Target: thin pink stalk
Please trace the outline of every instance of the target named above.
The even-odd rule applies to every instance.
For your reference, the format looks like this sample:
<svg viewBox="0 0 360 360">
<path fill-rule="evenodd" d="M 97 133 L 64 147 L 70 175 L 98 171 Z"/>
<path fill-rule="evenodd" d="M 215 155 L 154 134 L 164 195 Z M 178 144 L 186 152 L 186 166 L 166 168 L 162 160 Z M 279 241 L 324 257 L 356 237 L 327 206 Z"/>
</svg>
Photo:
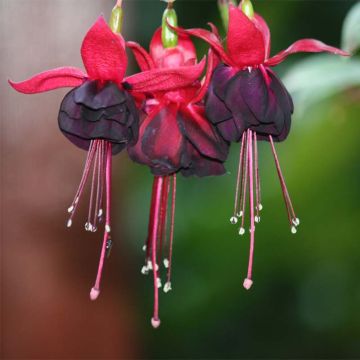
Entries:
<svg viewBox="0 0 360 360">
<path fill-rule="evenodd" d="M 255 230 L 254 207 L 254 182 L 253 175 L 254 171 L 253 162 L 253 154 L 252 135 L 252 131 L 248 129 L 248 156 L 249 176 L 249 180 L 250 214 L 250 250 L 247 277 L 244 282 L 244 286 L 248 291 L 252 285 L 252 272 L 254 251 L 255 241 Z"/>
<path fill-rule="evenodd" d="M 256 194 L 256 215 L 259 221 L 260 217 L 260 208 L 261 204 L 260 185 L 259 169 L 258 160 L 258 156 L 257 137 L 256 132 L 254 132 L 253 140 L 254 142 L 254 150 L 255 170 L 255 174 Z"/>
<path fill-rule="evenodd" d="M 152 263 L 154 283 L 154 309 L 153 316 L 151 320 L 152 325 L 155 329 L 160 326 L 159 311 L 159 299 L 158 282 L 157 263 L 156 259 L 157 255 L 157 238 L 159 227 L 159 219 L 161 203 L 162 190 L 164 181 L 164 177 L 154 177 L 155 202 L 153 211 L 153 221 L 151 234 L 152 254 Z"/>
<path fill-rule="evenodd" d="M 112 144 L 109 142 L 107 142 L 107 147 L 106 170 L 106 218 L 104 234 L 103 242 L 101 252 L 100 258 L 97 275 L 96 279 L 95 284 L 91 290 L 90 295 L 91 300 L 96 300 L 100 293 L 100 285 L 103 268 L 106 255 L 106 248 L 107 242 L 109 238 L 111 218 L 111 188 L 112 154 Z"/>
<path fill-rule="evenodd" d="M 246 141 L 245 161 L 243 165 L 243 173 L 244 175 L 242 187 L 243 188 L 242 203 L 242 220 L 241 225 L 240 232 L 244 232 L 245 231 L 244 226 L 245 217 L 246 203 L 247 185 L 248 169 L 248 163 L 249 145 L 248 138 L 244 137 L 244 141 Z"/>
<path fill-rule="evenodd" d="M 289 220 L 290 226 L 293 226 L 292 220 L 297 218 L 296 217 L 286 185 L 283 174 L 282 173 L 280 165 L 276 151 L 273 140 L 272 136 L 270 135 L 269 137 L 272 151 L 276 166 L 277 171 L 279 178 L 282 191 L 285 203 L 288 216 Z"/>
<path fill-rule="evenodd" d="M 245 143 L 244 145 L 245 132 L 242 137 L 242 140 L 240 149 L 240 153 L 238 169 L 236 184 L 235 199 L 234 207 L 234 211 L 233 215 L 235 219 L 238 213 L 239 201 L 239 195 L 242 171 L 243 159 L 244 147 Z"/>
<path fill-rule="evenodd" d="M 174 174 L 173 177 L 172 191 L 171 208 L 171 222 L 170 229 L 169 250 L 169 265 L 167 273 L 167 286 L 171 286 L 171 274 L 172 264 L 173 248 L 174 232 L 175 218 L 176 198 L 176 191 L 177 181 L 176 174 Z"/>
<path fill-rule="evenodd" d="M 72 221 L 76 211 L 81 196 L 87 180 L 88 178 L 92 162 L 94 157 L 95 151 L 94 141 L 91 141 L 84 168 L 81 180 L 73 201 L 70 208 L 69 207 L 70 215 L 68 222 L 68 227 L 72 226 Z"/>
</svg>

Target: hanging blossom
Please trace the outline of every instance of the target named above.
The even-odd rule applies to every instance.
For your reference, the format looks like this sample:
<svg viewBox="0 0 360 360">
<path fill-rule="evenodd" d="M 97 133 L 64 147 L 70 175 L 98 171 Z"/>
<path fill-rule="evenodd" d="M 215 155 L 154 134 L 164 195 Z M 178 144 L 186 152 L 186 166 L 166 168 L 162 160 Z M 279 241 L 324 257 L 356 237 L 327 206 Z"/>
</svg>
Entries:
<svg viewBox="0 0 360 360">
<path fill-rule="evenodd" d="M 104 222 L 104 233 L 98 270 L 95 283 L 90 292 L 90 298 L 94 301 L 100 294 L 100 283 L 104 262 L 112 247 L 111 232 L 111 178 L 112 156 L 117 154 L 129 146 L 136 144 L 139 130 L 139 114 L 130 89 L 137 97 L 141 97 L 143 91 L 165 91 L 192 84 L 202 73 L 205 63 L 203 63 L 185 68 L 177 67 L 170 72 L 161 68 L 155 71 L 147 71 L 124 78 L 127 65 L 127 58 L 125 50 L 125 41 L 121 35 L 112 31 L 101 15 L 87 33 L 82 44 L 81 53 L 86 72 L 80 69 L 72 67 L 64 67 L 43 72 L 25 81 L 17 83 L 9 81 L 10 85 L 17 91 L 27 94 L 39 93 L 65 87 L 75 87 L 65 97 L 61 105 L 58 118 L 60 130 L 73 144 L 87 151 L 87 156 L 81 180 L 73 201 L 68 209 L 69 216 L 67 227 L 72 227 L 74 217 L 86 185 L 90 181 L 90 195 L 88 217 L 85 226 L 86 230 L 92 232 L 96 231 L 100 223 Z"/>
<path fill-rule="evenodd" d="M 194 82 L 171 91 L 160 91 L 146 90 L 146 97 L 143 101 L 140 119 L 139 139 L 136 145 L 128 148 L 129 155 L 135 161 L 149 166 L 155 176 L 154 180 L 147 241 L 144 247 L 146 251 L 145 265 L 142 269 L 142 273 L 147 274 L 152 269 L 154 278 L 154 313 L 152 319 L 152 325 L 157 328 L 160 324 L 158 288 L 162 287 L 158 262 L 164 251 L 168 253 L 163 260 L 163 264 L 167 271 L 166 280 L 163 289 L 165 293 L 171 290 L 171 272 L 176 190 L 176 175 L 179 171 L 184 176 L 195 175 L 201 177 L 215 175 L 221 175 L 225 173 L 224 163 L 228 154 L 228 143 L 220 137 L 216 129 L 206 118 L 204 106 L 201 102 L 207 90 L 212 69 L 212 61 L 208 67 L 209 71 L 202 84 L 198 80 L 201 74 L 197 73 L 197 78 Z M 163 27 L 156 30 L 151 42 L 149 53 L 138 44 L 129 41 L 127 45 L 131 48 L 142 71 L 157 71 L 162 68 L 170 72 L 180 66 L 188 70 L 197 65 L 196 50 L 188 35 L 182 35 L 174 40 L 173 46 L 164 47 L 164 33 L 167 29 Z M 169 236 L 167 237 L 168 222 L 170 226 Z"/>
<path fill-rule="evenodd" d="M 250 209 L 250 252 L 247 277 L 244 282 L 244 287 L 249 290 L 253 284 L 252 275 L 255 235 L 255 223 L 260 222 L 261 200 L 257 142 L 261 140 L 269 141 L 274 158 L 286 207 L 291 232 L 295 234 L 300 223 L 295 213 L 280 166 L 274 143 L 284 141 L 289 134 L 294 106 L 290 95 L 280 80 L 271 68 L 281 63 L 289 55 L 300 52 L 326 52 L 347 57 L 348 53 L 313 39 L 304 39 L 297 41 L 288 48 L 274 56 L 270 58 L 270 31 L 264 19 L 253 12 L 251 3 L 247 0 L 243 0 L 239 7 L 229 4 L 229 23 L 226 42 L 227 51 L 223 45 L 216 29 L 212 24 L 212 32 L 201 29 L 175 29 L 180 33 L 193 35 L 206 41 L 211 47 L 219 59 L 220 64 L 215 68 L 205 100 L 207 117 L 217 128 L 225 140 L 232 142 L 241 142 L 239 167 L 238 171 L 233 215 L 230 220 L 232 224 L 237 224 L 241 220 L 239 231 L 240 236 L 245 234 L 245 213 L 247 197 L 249 197 Z M 242 6 L 249 16 L 245 15 L 241 8 Z"/>
</svg>

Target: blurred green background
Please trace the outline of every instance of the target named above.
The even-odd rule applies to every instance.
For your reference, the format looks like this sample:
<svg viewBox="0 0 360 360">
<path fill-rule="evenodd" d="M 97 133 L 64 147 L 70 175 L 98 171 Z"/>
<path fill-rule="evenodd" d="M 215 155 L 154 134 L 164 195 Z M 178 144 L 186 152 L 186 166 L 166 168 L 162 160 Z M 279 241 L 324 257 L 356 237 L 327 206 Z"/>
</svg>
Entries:
<svg viewBox="0 0 360 360">
<path fill-rule="evenodd" d="M 140 274 L 143 263 L 142 245 L 146 236 L 152 178 L 148 169 L 132 163 L 124 153 L 117 159 L 116 176 L 119 196 L 113 202 L 118 214 L 114 221 L 120 244 L 115 247 L 103 280 L 103 293 L 98 306 L 86 308 L 83 321 L 76 322 L 74 339 L 80 340 L 83 329 L 89 326 L 86 319 L 114 291 L 119 299 L 125 294 L 129 299 L 125 317 L 116 319 L 116 302 L 107 307 L 111 319 L 119 322 L 125 335 L 131 321 L 131 346 L 136 350 L 123 353 L 114 346 L 115 336 L 111 336 L 112 352 L 106 351 L 111 341 L 103 340 L 104 352 L 99 351 L 91 358 L 152 358 L 156 359 L 199 358 L 360 358 L 360 244 L 360 159 L 360 93 L 359 64 L 340 60 L 327 72 L 324 65 L 332 61 L 327 56 L 320 59 L 318 55 L 294 55 L 276 69 L 294 93 L 295 111 L 292 131 L 287 141 L 277 145 L 281 165 L 301 225 L 296 236 L 290 233 L 278 178 L 268 142 L 259 145 L 263 203 L 262 221 L 257 228 L 254 267 L 254 286 L 248 293 L 242 286 L 247 268 L 249 238 L 237 236 L 237 229 L 228 222 L 232 212 L 239 145 L 233 145 L 227 166 L 228 174 L 220 178 L 192 179 L 178 178 L 178 188 L 173 269 L 173 291 L 168 294 L 161 293 L 160 308 L 161 327 L 154 331 L 150 325 L 153 297 L 152 280 Z M 346 15 L 356 1 L 345 0 L 323 1 L 253 0 L 254 8 L 268 21 L 272 34 L 272 55 L 284 49 L 299 38 L 312 37 L 340 47 L 342 27 Z M 149 1 L 125 1 L 125 10 L 129 8 L 129 15 L 125 17 L 125 36 L 147 46 L 155 29 L 160 23 L 164 2 Z M 176 5 L 180 25 L 184 27 L 204 27 L 209 20 L 221 27 L 216 1 L 178 1 Z M 100 11 L 108 14 L 113 4 L 110 0 L 96 2 L 96 12 L 87 0 L 77 7 L 72 0 L 59 0 L 72 16 L 78 11 L 86 29 Z M 75 281 L 85 281 L 82 301 L 87 303 L 87 289 L 91 284 L 97 259 L 96 255 L 85 258 L 90 274 L 77 277 L 69 268 L 66 277 L 75 276 Z M 23 339 L 19 336 L 16 350 L 4 343 L 3 358 L 30 357 L 30 352 L 19 352 Z M 44 356 L 33 349 L 31 353 L 36 358 L 54 358 L 59 353 L 50 347 Z M 27 58 L 26 75 L 33 74 L 36 57 L 33 53 L 32 58 Z M 82 242 L 81 234 L 67 241 L 67 252 L 88 250 L 70 248 L 70 241 Z M 206 45 L 196 40 L 200 57 L 206 52 Z M 76 152 L 79 177 L 84 155 Z M 11 14 L 22 13 L 23 0 L 17 9 L 14 0 Z M 61 358 L 74 358 L 74 351 L 64 349 Z M 75 162 L 68 147 L 69 159 L 61 164 L 65 172 L 69 162 Z M 26 50 L 10 47 L 9 53 L 18 56 Z M 102 324 L 98 330 L 106 335 L 111 325 Z M 70 55 L 65 64 L 80 64 L 79 55 L 74 61 Z M 19 79 L 19 68 L 12 68 L 10 75 Z M 7 11 L 11 1 L 2 0 L 2 10 Z M 11 98 L 14 104 L 25 98 L 13 94 Z M 83 35 L 79 32 L 72 35 L 79 44 Z M 66 203 L 59 201 L 52 206 L 65 209 Z M 13 303 L 9 300 L 6 311 L 14 311 Z M 57 32 L 61 34 L 62 24 L 57 18 Z M 91 356 L 75 352 L 78 359 Z M 65 222 L 62 212 L 55 221 Z M 64 94 L 57 93 L 55 101 L 59 102 Z M 82 341 L 91 347 L 91 337 Z M 73 188 L 69 189 L 66 198 L 70 200 Z M 302 80 L 302 87 L 297 89 L 297 79 Z M 56 116 L 57 109 L 52 106 L 51 115 Z M 314 65 L 316 77 L 308 70 Z M 125 285 L 119 286 L 118 279 L 125 280 Z M 322 96 L 321 90 L 332 88 Z M 9 260 L 8 271 L 14 271 Z M 39 24 L 33 23 L 30 28 L 38 28 Z M 117 274 L 109 278 L 110 270 Z M 3 324 L 4 334 L 9 324 Z M 66 330 L 62 339 L 66 345 Z M 340 80 L 347 77 L 345 86 Z M 26 105 L 33 100 L 26 98 Z"/>
</svg>

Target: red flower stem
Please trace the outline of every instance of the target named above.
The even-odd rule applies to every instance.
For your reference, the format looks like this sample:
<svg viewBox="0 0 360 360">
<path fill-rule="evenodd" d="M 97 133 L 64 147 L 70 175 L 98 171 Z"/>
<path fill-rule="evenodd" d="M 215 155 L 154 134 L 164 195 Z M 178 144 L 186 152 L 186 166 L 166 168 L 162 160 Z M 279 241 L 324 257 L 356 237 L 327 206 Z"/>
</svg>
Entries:
<svg viewBox="0 0 360 360">
<path fill-rule="evenodd" d="M 282 191 L 285 203 L 289 221 L 290 226 L 293 226 L 292 221 L 292 217 L 291 212 L 293 213 L 294 219 L 296 218 L 291 202 L 286 185 L 281 169 L 280 165 L 276 151 L 273 140 L 272 136 L 270 135 L 269 137 L 272 151 L 276 166 L 277 171 L 279 178 Z"/>
<path fill-rule="evenodd" d="M 100 285 L 103 268 L 106 255 L 106 248 L 107 242 L 109 238 L 111 217 L 111 174 L 112 168 L 111 170 L 112 164 L 112 145 L 110 142 L 106 142 L 106 150 L 107 154 L 106 159 L 106 218 L 104 234 L 103 241 L 100 258 L 97 275 L 94 287 L 91 289 L 90 296 L 91 300 L 96 300 L 100 293 Z"/>
<path fill-rule="evenodd" d="M 248 159 L 249 173 L 249 177 L 250 207 L 250 249 L 249 262 L 248 267 L 247 280 L 252 280 L 252 273 L 253 261 L 255 241 L 255 232 L 254 209 L 254 182 L 253 175 L 254 171 L 253 162 L 253 156 L 252 135 L 252 131 L 248 129 Z"/>
<path fill-rule="evenodd" d="M 240 154 L 238 170 L 237 176 L 236 187 L 235 196 L 234 211 L 233 216 L 236 217 L 238 212 L 239 202 L 239 193 L 241 180 L 243 160 L 244 146 L 244 141 L 245 133 L 243 133 L 241 145 L 240 150 Z"/>
<path fill-rule="evenodd" d="M 156 176 L 154 179 L 154 184 L 153 189 L 155 196 L 154 207 L 152 208 L 151 215 L 153 218 L 151 233 L 151 237 L 152 253 L 151 251 L 152 259 L 152 264 L 154 283 L 154 308 L 152 322 L 153 327 L 157 327 L 160 325 L 159 312 L 159 301 L 158 280 L 156 255 L 157 251 L 157 239 L 159 227 L 159 219 L 162 196 L 162 192 L 164 181 L 164 177 L 160 177 Z"/>
<path fill-rule="evenodd" d="M 175 173 L 172 177 L 173 182 L 172 187 L 171 211 L 170 235 L 169 244 L 169 256 L 168 261 L 169 259 L 169 265 L 167 275 L 167 283 L 171 283 L 171 279 L 172 259 L 173 249 L 174 231 L 175 217 L 176 197 L 176 192 L 177 180 L 176 175 Z"/>
</svg>

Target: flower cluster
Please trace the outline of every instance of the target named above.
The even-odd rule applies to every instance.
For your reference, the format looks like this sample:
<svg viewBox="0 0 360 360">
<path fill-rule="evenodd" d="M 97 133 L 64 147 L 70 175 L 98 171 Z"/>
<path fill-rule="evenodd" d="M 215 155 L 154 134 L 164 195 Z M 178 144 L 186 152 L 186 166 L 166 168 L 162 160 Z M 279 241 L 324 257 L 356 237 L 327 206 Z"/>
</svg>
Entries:
<svg viewBox="0 0 360 360">
<path fill-rule="evenodd" d="M 120 33 L 122 13 L 121 0 L 113 10 L 109 26 L 101 16 L 86 34 L 80 51 L 86 71 L 68 66 L 46 71 L 22 82 L 9 82 L 15 90 L 28 94 L 43 92 L 65 87 L 73 87 L 61 104 L 58 119 L 60 130 L 75 146 L 88 151 L 81 181 L 68 211 L 67 227 L 71 227 L 86 184 L 90 182 L 90 203 L 85 229 L 94 233 L 102 223 L 104 232 L 97 277 L 89 295 L 93 301 L 99 296 L 101 277 L 105 259 L 111 251 L 111 169 L 113 156 L 126 149 L 132 161 L 148 166 L 154 176 L 148 234 L 145 246 L 146 257 L 142 272 L 147 275 L 152 270 L 154 285 L 154 311 L 151 325 L 159 327 L 159 290 L 162 286 L 160 275 L 160 256 L 166 248 L 168 254 L 161 260 L 167 272 L 164 293 L 171 290 L 171 270 L 174 229 L 177 174 L 202 177 L 223 175 L 225 171 L 224 163 L 227 159 L 231 142 L 241 142 L 234 211 L 231 224 L 240 222 L 239 235 L 245 234 L 245 211 L 249 197 L 250 221 L 250 252 L 248 273 L 243 285 L 247 289 L 251 288 L 255 225 L 260 221 L 261 201 L 257 141 L 264 140 L 270 142 L 284 197 L 291 230 L 294 234 L 300 222 L 294 211 L 273 143 L 285 140 L 289 133 L 294 106 L 290 95 L 272 68 L 284 60 L 288 55 L 298 52 L 325 52 L 346 56 L 345 52 L 312 39 L 299 40 L 276 56 L 270 57 L 270 33 L 265 21 L 258 15 L 251 12 L 244 13 L 241 7 L 230 6 L 226 50 L 215 26 L 211 25 L 212 30 L 178 28 L 176 14 L 170 1 L 164 14 L 162 26 L 155 31 L 148 52 L 136 42 L 126 42 Z M 199 37 L 211 45 L 206 59 L 198 60 L 191 36 Z M 126 77 L 127 63 L 126 47 L 131 49 L 139 65 L 140 72 Z"/>
</svg>

